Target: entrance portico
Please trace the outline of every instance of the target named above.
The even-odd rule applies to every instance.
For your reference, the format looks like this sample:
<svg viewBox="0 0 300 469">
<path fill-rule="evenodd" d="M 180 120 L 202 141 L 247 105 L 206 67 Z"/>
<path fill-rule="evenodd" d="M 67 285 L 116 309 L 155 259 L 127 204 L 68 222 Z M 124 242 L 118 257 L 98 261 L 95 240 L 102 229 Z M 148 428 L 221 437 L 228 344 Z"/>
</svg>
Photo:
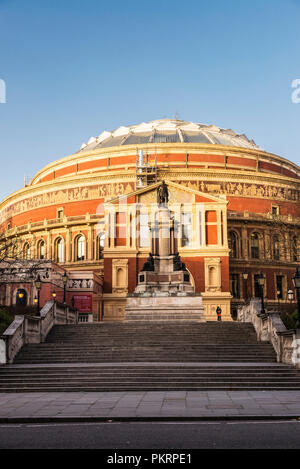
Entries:
<svg viewBox="0 0 300 469">
<path fill-rule="evenodd" d="M 126 296 L 135 294 L 136 284 L 140 292 L 143 288 L 139 273 L 143 274 L 145 280 L 151 283 L 152 272 L 141 272 L 151 250 L 154 255 L 154 265 L 157 266 L 156 253 L 160 256 L 160 273 L 170 274 L 169 269 L 177 252 L 193 279 L 194 287 L 194 294 L 202 295 L 205 314 L 205 320 L 216 320 L 216 307 L 221 306 L 224 321 L 232 320 L 230 313 L 229 270 L 229 252 L 227 236 L 227 201 L 225 197 L 209 196 L 193 189 L 183 187 L 170 181 L 166 181 L 169 195 L 168 209 L 157 210 L 157 191 L 162 182 L 156 183 L 104 204 L 105 215 L 106 237 L 103 253 L 104 259 L 104 293 L 104 320 L 122 320 L 125 316 Z M 167 278 L 167 290 L 174 288 Z M 169 232 L 169 237 L 162 235 Z M 117 282 L 122 279 L 122 285 Z M 173 257 L 169 257 L 171 252 Z"/>
</svg>

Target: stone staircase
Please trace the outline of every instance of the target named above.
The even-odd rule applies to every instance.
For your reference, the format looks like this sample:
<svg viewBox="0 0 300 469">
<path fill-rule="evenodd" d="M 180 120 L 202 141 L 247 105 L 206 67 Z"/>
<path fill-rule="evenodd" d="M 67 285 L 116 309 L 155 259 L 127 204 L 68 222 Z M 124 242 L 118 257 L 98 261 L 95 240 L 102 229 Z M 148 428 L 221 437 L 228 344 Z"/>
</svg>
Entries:
<svg viewBox="0 0 300 469">
<path fill-rule="evenodd" d="M 276 363 L 276 355 L 271 345 L 267 343 L 258 343 L 253 325 L 245 323 L 161 323 L 151 323 L 103 323 L 55 326 L 48 336 L 46 343 L 25 345 L 16 357 L 14 364 L 0 368 L 0 392 L 30 392 L 125 391 L 142 391 L 199 390 L 203 391 L 220 390 L 300 390 L 300 373 L 288 366 Z"/>
</svg>

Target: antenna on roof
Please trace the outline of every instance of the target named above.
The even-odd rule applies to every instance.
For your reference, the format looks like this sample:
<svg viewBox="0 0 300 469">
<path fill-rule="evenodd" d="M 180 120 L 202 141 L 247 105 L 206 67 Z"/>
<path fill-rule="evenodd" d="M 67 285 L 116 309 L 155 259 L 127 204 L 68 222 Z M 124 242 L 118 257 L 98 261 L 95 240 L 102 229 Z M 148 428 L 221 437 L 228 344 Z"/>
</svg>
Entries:
<svg viewBox="0 0 300 469">
<path fill-rule="evenodd" d="M 30 185 L 32 181 L 32 178 L 25 175 L 24 176 L 24 187 L 26 187 Z"/>
</svg>

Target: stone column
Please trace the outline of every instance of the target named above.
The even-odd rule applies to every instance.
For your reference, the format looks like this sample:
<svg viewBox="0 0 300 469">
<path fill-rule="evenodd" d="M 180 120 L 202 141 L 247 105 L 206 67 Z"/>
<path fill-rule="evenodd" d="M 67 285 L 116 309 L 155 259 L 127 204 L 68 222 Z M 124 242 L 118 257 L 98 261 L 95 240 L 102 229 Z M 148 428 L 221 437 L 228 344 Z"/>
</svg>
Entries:
<svg viewBox="0 0 300 469">
<path fill-rule="evenodd" d="M 9 294 L 8 293 L 8 286 L 9 286 L 6 282 L 4 285 L 4 303 L 2 304 L 7 305 L 8 305 Z"/>
<path fill-rule="evenodd" d="M 170 233 L 170 254 L 173 255 L 175 254 L 175 231 L 174 233 L 175 228 L 175 224 L 174 220 L 175 219 L 171 220 Z"/>
<path fill-rule="evenodd" d="M 242 228 L 242 257 L 246 260 L 248 260 L 248 236 L 247 229 L 244 225 Z"/>
<path fill-rule="evenodd" d="M 67 263 L 71 261 L 71 232 L 69 228 L 68 228 L 66 232 L 66 261 Z"/>
<path fill-rule="evenodd" d="M 285 232 L 283 236 L 283 244 L 284 242 L 283 251 L 284 256 L 288 261 L 292 261 L 292 253 L 290 247 L 289 240 L 289 236 L 288 232 Z"/>
<path fill-rule="evenodd" d="M 160 259 L 160 272 L 169 272 L 169 260 L 167 259 L 170 255 L 170 213 L 167 207 L 163 207 L 159 209 L 158 220 L 159 218 L 159 241 L 158 252 Z"/>
<path fill-rule="evenodd" d="M 88 237 L 88 259 L 89 261 L 93 259 L 93 226 L 91 225 L 89 226 Z"/>
<path fill-rule="evenodd" d="M 52 257 L 51 240 L 51 233 L 49 229 L 47 232 L 47 254 L 46 254 L 48 259 L 52 259 L 54 256 L 54 252 Z"/>
<path fill-rule="evenodd" d="M 6 304 L 7 306 L 11 306 L 12 304 L 12 288 L 11 284 L 7 284 L 6 297 Z"/>
<path fill-rule="evenodd" d="M 223 236 L 224 246 L 228 246 L 228 238 L 227 221 L 227 217 L 226 210 L 222 210 L 223 218 Z"/>
<path fill-rule="evenodd" d="M 216 211 L 217 215 L 217 238 L 218 238 L 217 242 L 218 246 L 222 246 L 222 231 L 221 214 L 221 210 L 219 209 Z"/>
<path fill-rule="evenodd" d="M 117 211 L 114 210 L 110 211 L 110 248 L 114 248 L 115 247 L 116 231 L 116 212 Z"/>
</svg>

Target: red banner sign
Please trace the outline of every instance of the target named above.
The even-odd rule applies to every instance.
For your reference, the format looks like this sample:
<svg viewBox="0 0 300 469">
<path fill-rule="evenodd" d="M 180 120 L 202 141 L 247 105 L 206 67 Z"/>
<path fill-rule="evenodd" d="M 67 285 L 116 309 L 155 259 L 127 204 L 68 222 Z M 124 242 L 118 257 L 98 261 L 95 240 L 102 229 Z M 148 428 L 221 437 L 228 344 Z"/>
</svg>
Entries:
<svg viewBox="0 0 300 469">
<path fill-rule="evenodd" d="M 92 295 L 75 295 L 74 297 L 73 295 L 74 304 L 74 308 L 78 310 L 79 312 L 88 313 L 92 312 Z"/>
</svg>

